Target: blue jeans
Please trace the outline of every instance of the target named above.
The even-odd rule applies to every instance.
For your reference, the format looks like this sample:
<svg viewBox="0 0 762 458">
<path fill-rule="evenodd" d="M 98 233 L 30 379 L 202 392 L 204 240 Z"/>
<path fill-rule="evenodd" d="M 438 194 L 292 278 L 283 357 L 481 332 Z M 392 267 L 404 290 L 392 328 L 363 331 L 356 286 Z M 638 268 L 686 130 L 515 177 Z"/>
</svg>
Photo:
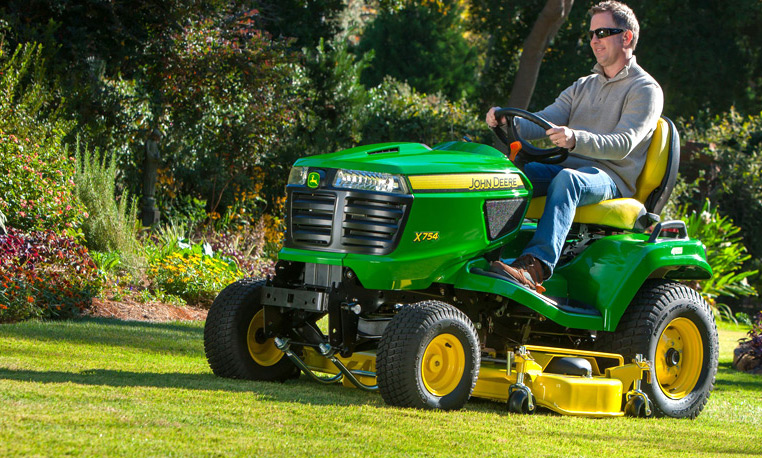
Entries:
<svg viewBox="0 0 762 458">
<path fill-rule="evenodd" d="M 578 169 L 571 169 L 560 166 L 530 162 L 524 168 L 524 172 L 534 187 L 534 197 L 547 196 L 543 214 L 538 223 L 537 231 L 523 253 L 533 256 L 543 262 L 551 275 L 560 257 L 566 237 L 571 227 L 576 208 L 621 196 L 615 184 L 608 174 L 601 170 L 593 167 L 585 167 Z"/>
</svg>

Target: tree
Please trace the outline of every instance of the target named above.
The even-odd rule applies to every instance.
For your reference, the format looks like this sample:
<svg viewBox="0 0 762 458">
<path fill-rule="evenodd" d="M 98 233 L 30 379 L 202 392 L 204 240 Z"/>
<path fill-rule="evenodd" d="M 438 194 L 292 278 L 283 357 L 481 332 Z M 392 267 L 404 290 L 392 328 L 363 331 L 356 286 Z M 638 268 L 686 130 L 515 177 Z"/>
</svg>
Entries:
<svg viewBox="0 0 762 458">
<path fill-rule="evenodd" d="M 341 0 L 258 0 L 256 5 L 263 19 L 263 27 L 276 39 L 293 39 L 295 47 L 299 49 L 313 49 L 318 46 L 321 41 L 330 41 L 338 31 L 339 27 L 338 18 L 345 9 L 345 2 Z"/>
<path fill-rule="evenodd" d="M 357 49 L 358 55 L 373 53 L 373 59 L 362 75 L 362 82 L 368 88 L 378 86 L 387 75 L 407 83 L 418 91 L 432 94 L 441 93 L 451 99 L 459 99 L 464 95 L 470 98 L 476 94 L 477 52 L 464 37 L 465 29 L 460 18 L 460 9 L 456 3 L 440 12 L 437 8 L 410 2 L 398 9 L 384 9 L 366 28 Z"/>
<path fill-rule="evenodd" d="M 547 0 L 524 44 L 521 56 L 509 99 L 508 106 L 525 109 L 527 108 L 531 99 L 538 76 L 543 57 L 550 43 L 557 33 L 562 24 L 567 18 L 575 0 Z"/>
</svg>

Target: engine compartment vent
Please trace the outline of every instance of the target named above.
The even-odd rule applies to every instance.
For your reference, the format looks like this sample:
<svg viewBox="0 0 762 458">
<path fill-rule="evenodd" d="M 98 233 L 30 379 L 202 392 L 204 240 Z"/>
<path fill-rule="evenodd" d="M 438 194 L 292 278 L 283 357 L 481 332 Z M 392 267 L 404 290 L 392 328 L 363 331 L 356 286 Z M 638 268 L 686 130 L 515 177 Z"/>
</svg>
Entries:
<svg viewBox="0 0 762 458">
<path fill-rule="evenodd" d="M 386 148 L 373 151 L 370 151 L 366 154 L 371 155 L 387 153 L 399 153 L 399 147 L 393 147 L 389 148 Z"/>
</svg>

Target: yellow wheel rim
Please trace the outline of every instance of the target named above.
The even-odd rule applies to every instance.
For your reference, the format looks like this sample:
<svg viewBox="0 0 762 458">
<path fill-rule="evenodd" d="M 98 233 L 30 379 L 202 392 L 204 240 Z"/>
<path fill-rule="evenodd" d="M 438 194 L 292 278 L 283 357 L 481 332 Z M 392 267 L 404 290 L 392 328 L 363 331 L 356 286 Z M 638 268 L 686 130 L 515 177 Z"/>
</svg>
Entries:
<svg viewBox="0 0 762 458">
<path fill-rule="evenodd" d="M 687 318 L 675 318 L 664 330 L 657 345 L 655 359 L 655 373 L 659 386 L 666 396 L 675 399 L 681 399 L 688 395 L 695 387 L 701 372 L 703 361 L 703 343 L 701 335 L 695 324 Z"/>
<path fill-rule="evenodd" d="M 465 368 L 465 351 L 460 341 L 453 334 L 440 334 L 429 343 L 424 353 L 421 368 L 422 381 L 429 392 L 436 396 L 444 396 L 455 390 L 462 378 Z"/>
<path fill-rule="evenodd" d="M 273 338 L 262 341 L 262 332 L 264 328 L 264 310 L 259 310 L 252 319 L 249 325 L 247 333 L 247 345 L 249 353 L 255 362 L 261 366 L 272 366 L 280 361 L 284 353 L 275 346 Z M 257 337 L 259 331 L 259 341 Z"/>
</svg>

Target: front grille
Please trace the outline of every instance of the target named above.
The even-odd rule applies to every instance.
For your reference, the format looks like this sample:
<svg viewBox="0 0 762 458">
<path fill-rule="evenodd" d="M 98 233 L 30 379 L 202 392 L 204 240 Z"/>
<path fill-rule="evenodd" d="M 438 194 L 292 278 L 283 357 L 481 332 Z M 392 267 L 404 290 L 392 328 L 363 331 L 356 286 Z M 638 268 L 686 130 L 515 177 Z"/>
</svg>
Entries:
<svg viewBox="0 0 762 458">
<path fill-rule="evenodd" d="M 349 248 L 367 248 L 384 250 L 392 244 L 400 226 L 400 222 L 404 215 L 404 203 L 375 199 L 371 197 L 355 197 L 347 196 L 345 202 L 341 241 L 342 245 Z"/>
<path fill-rule="evenodd" d="M 289 247 L 335 252 L 369 254 L 388 254 L 397 247 L 413 197 L 350 190 L 308 191 L 288 189 L 288 226 L 285 245 Z"/>
<path fill-rule="evenodd" d="M 289 232 L 294 242 L 307 245 L 324 246 L 329 246 L 331 242 L 336 199 L 334 194 L 319 192 L 308 193 L 304 192 L 292 192 L 290 206 L 290 222 L 291 228 Z"/>
</svg>

